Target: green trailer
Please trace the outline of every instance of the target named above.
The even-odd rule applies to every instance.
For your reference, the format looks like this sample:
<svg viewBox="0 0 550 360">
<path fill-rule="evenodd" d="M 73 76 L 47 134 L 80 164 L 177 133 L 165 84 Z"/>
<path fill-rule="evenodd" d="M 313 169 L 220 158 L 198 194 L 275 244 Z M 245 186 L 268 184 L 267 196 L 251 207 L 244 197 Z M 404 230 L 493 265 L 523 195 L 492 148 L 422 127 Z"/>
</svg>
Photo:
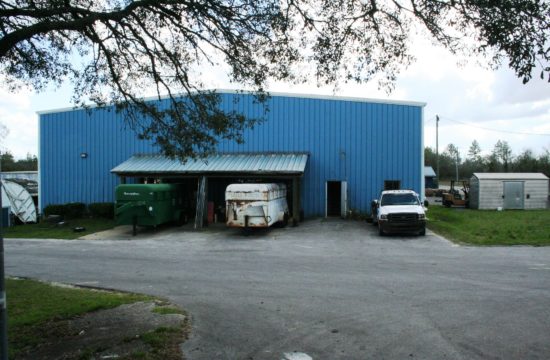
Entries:
<svg viewBox="0 0 550 360">
<path fill-rule="evenodd" d="M 117 225 L 133 225 L 133 234 L 136 235 L 136 226 L 150 226 L 155 227 L 161 224 L 172 222 L 183 224 L 186 218 L 185 213 L 182 188 L 180 184 L 124 184 L 117 186 L 115 196 L 115 217 Z"/>
</svg>

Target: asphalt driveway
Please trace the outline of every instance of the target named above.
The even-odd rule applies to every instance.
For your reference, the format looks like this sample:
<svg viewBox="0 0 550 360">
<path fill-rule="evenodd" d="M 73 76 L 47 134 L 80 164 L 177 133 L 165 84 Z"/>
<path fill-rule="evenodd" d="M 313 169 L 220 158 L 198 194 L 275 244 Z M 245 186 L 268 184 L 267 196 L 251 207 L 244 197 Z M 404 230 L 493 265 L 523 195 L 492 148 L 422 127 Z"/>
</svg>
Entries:
<svg viewBox="0 0 550 360">
<path fill-rule="evenodd" d="M 487 248 L 459 247 L 429 233 L 426 237 L 379 237 L 374 227 L 363 222 L 312 220 L 296 228 L 274 229 L 246 236 L 237 231 L 215 228 L 200 233 L 182 230 L 138 237 L 134 240 L 97 240 L 75 241 L 43 240 L 6 240 L 6 270 L 9 275 L 112 288 L 164 296 L 188 310 L 192 318 L 193 334 L 183 348 L 188 359 L 527 359 L 550 359 L 550 248 L 518 247 L 499 247 Z"/>
</svg>

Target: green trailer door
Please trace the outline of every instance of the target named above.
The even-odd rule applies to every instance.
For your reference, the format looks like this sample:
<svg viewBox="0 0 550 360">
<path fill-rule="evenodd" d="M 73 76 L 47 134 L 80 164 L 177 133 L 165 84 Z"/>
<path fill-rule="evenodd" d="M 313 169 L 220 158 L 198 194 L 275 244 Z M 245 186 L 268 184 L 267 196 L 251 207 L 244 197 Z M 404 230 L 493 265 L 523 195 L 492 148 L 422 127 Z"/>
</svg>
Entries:
<svg viewBox="0 0 550 360">
<path fill-rule="evenodd" d="M 182 206 L 183 205 L 181 186 L 177 184 L 124 184 L 117 186 L 115 194 L 115 217 L 118 225 L 157 226 L 164 223 L 181 220 L 183 211 Z"/>
</svg>

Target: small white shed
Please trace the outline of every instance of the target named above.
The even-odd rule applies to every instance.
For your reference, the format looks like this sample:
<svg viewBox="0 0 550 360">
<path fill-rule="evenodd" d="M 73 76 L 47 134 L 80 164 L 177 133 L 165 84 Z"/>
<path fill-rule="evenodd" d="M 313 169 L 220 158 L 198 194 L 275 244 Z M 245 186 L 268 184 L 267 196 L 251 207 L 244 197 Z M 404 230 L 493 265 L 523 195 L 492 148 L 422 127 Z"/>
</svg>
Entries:
<svg viewBox="0 0 550 360">
<path fill-rule="evenodd" d="M 504 209 L 547 209 L 549 201 L 549 178 L 545 175 L 541 173 L 474 173 L 470 181 L 470 207 L 476 209 L 496 209 L 500 207 Z"/>
</svg>

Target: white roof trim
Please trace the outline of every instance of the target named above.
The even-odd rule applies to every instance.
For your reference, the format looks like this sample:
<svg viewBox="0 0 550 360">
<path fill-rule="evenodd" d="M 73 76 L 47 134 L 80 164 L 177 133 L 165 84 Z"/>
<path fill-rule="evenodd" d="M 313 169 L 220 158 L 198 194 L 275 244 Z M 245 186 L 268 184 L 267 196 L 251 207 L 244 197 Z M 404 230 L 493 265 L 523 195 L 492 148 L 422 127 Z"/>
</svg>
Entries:
<svg viewBox="0 0 550 360">
<path fill-rule="evenodd" d="M 332 100 L 343 101 L 362 102 L 386 104 L 413 106 L 425 107 L 427 104 L 426 102 L 422 102 L 399 100 L 380 99 L 374 98 L 352 97 L 345 96 L 327 95 L 304 93 L 278 92 L 274 92 L 268 91 L 268 94 L 272 96 L 284 97 L 301 98 L 313 99 Z M 254 91 L 241 90 L 223 89 L 216 89 L 217 92 L 222 93 L 230 93 L 239 94 L 237 93 L 253 94 Z"/>
<path fill-rule="evenodd" d="M 282 97 L 301 98 L 326 100 L 343 101 L 360 102 L 397 105 L 423 107 L 427 106 L 427 102 L 423 102 L 399 100 L 369 98 L 358 97 L 337 96 L 301 93 L 279 92 L 273 92 L 267 91 L 268 94 L 275 97 Z M 65 112 L 84 109 L 84 107 L 65 107 L 63 108 L 52 109 L 37 111 L 36 114 L 41 115 L 55 113 Z M 230 89 L 211 89 L 218 93 L 223 94 L 251 94 L 255 93 L 254 91 Z M 141 99 L 147 101 L 168 99 L 169 95 L 145 97 Z M 90 103 L 89 108 L 95 108 L 99 106 Z M 174 94 L 175 97 L 186 95 L 185 94 L 178 94 Z M 104 105 L 109 107 L 113 104 L 111 103 Z"/>
<path fill-rule="evenodd" d="M 473 175 L 480 180 L 548 180 L 548 177 L 542 173 L 473 173 Z"/>
</svg>

